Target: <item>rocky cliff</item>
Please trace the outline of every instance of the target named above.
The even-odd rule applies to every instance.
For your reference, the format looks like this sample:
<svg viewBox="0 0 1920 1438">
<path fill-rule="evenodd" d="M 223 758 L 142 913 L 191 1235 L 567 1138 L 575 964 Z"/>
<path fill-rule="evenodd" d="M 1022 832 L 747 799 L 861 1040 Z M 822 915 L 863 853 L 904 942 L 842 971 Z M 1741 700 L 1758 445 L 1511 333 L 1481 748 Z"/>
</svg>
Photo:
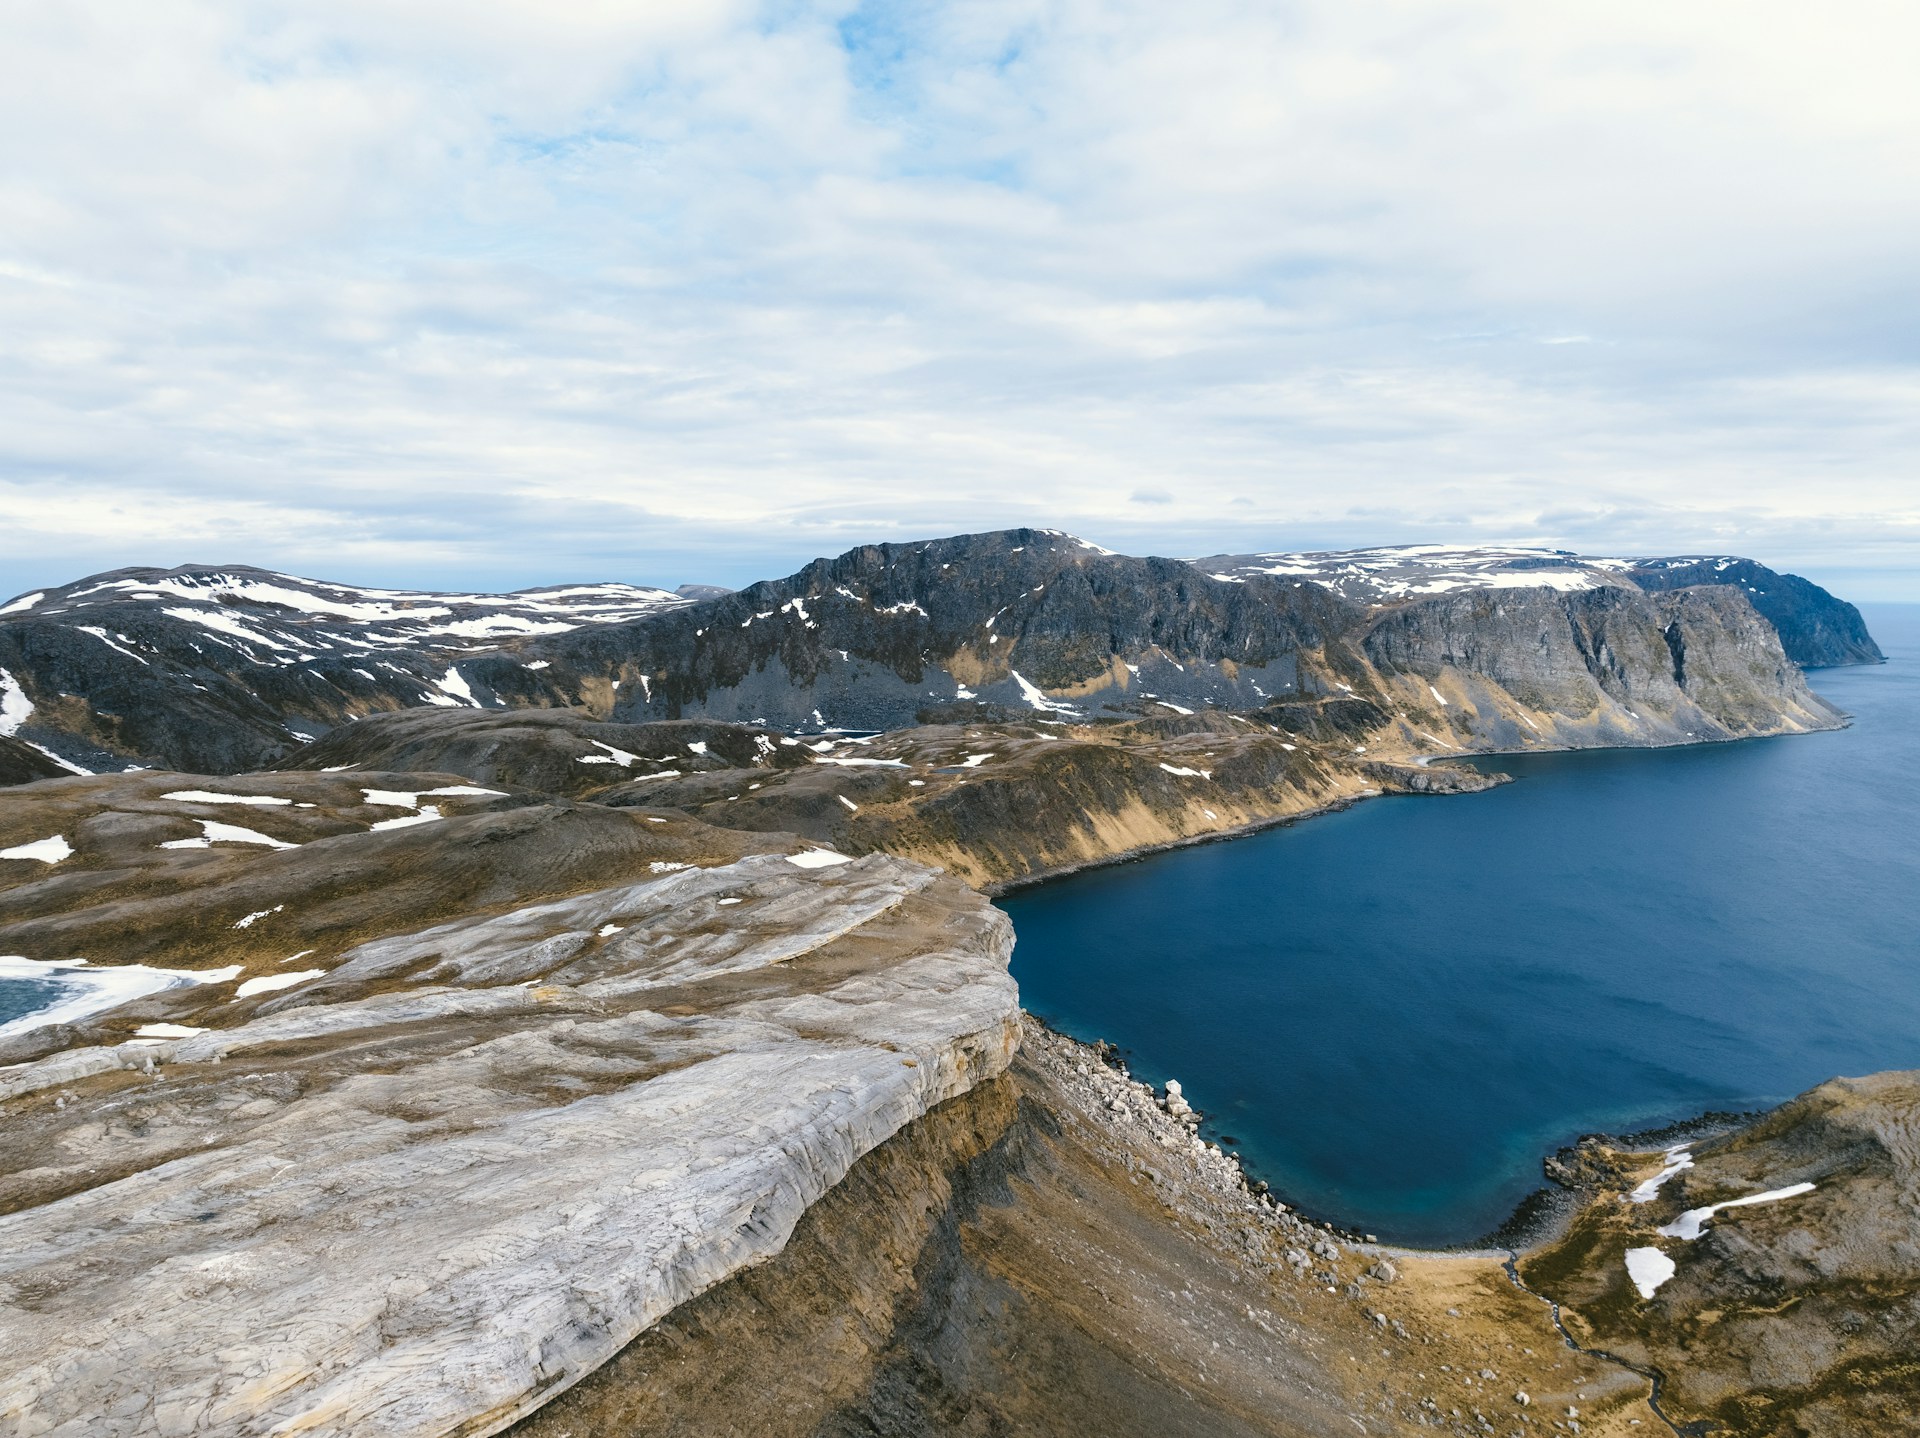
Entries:
<svg viewBox="0 0 1920 1438">
<path fill-rule="evenodd" d="M 279 814 L 268 845 L 207 828 L 201 850 L 152 843 L 213 801 L 102 789 L 146 780 L 57 780 L 71 855 L 31 859 L 49 874 L 8 891 L 45 910 L 53 882 L 84 909 L 145 888 L 201 902 L 172 905 L 141 953 L 185 968 L 113 969 L 121 980 L 157 975 L 164 987 L 25 1039 L 32 1057 L 0 1074 L 0 1432 L 61 1435 L 493 1433 L 577 1381 L 678 1305 L 782 1248 L 797 1221 L 863 1155 L 936 1106 L 1005 1069 L 1018 1034 L 1007 920 L 959 883 L 898 859 L 774 853 L 701 864 L 644 817 L 600 810 L 636 846 L 656 849 L 637 879 L 607 886 L 607 866 L 513 867 L 512 883 L 561 895 L 519 902 L 501 874 L 462 901 L 461 851 L 487 851 L 486 814 L 431 818 L 416 796 L 409 825 L 317 835 L 344 819 L 297 795 L 340 779 L 279 775 L 283 803 L 226 807 Z M 377 891 L 390 840 L 428 832 L 443 846 L 434 897 L 466 911 L 438 925 L 384 907 Z M 65 927 L 56 941 L 27 922 L 3 942 L 120 958 L 105 930 Z M 347 889 L 378 936 L 347 945 L 302 910 L 341 902 Z M 525 806 L 504 812 L 551 847 L 578 850 L 564 811 Z M 230 918 L 238 858 L 258 910 Z M 153 853 L 144 884 L 114 847 Z M 208 930 L 234 941 L 209 952 Z"/>
<path fill-rule="evenodd" d="M 1385 689 L 1428 728 L 1473 749 L 1673 744 L 1834 727 L 1841 719 L 1836 710 L 1810 691 L 1773 630 L 1742 595 L 1728 588 L 1693 588 L 1652 594 L 1608 585 L 1566 593 L 1544 588 L 1469 590 L 1398 606 L 1381 613 L 1364 636 L 1363 647 Z"/>
<path fill-rule="evenodd" d="M 1884 656 L 1870 634 L 1858 609 L 1801 576 L 1777 572 L 1748 559 L 1726 556 L 1699 556 L 1640 561 L 1628 572 L 1637 585 L 1652 592 L 1706 585 L 1736 587 L 1777 630 L 1786 653 L 1797 664 L 1805 668 L 1884 662 Z"/>
<path fill-rule="evenodd" d="M 1780 605 L 1791 586 L 1735 579 L 1771 571 L 1669 561 L 1583 563 L 1510 554 L 1434 578 L 1428 556 L 1390 558 L 1420 580 L 1383 578 L 1385 559 L 1324 565 L 1248 562 L 1235 568 L 1115 555 L 1053 531 L 1019 530 L 853 550 L 783 579 L 695 599 L 623 586 L 583 586 L 503 597 L 351 589 L 241 568 L 123 571 L 14 601 L 0 610 L 0 733 L 54 763 L 86 770 L 142 765 L 226 773 L 278 763 L 300 745 L 364 716 L 405 708 L 583 709 L 604 722 L 706 719 L 782 729 L 893 729 L 930 717 L 1131 718 L 1362 694 L 1408 714 L 1453 747 L 1544 743 L 1656 743 L 1798 729 L 1834 721 L 1800 684 L 1778 636 L 1831 659 L 1844 632 L 1856 658 L 1872 651 L 1863 629 L 1803 594 L 1777 631 L 1753 605 Z M 1456 671 L 1483 712 L 1475 720 L 1435 698 Z M 1565 717 L 1551 740 L 1537 738 L 1518 713 Z M 1540 697 L 1582 706 L 1562 713 L 1530 702 Z"/>
<path fill-rule="evenodd" d="M 1630 559 L 1582 556 L 1569 551 L 1516 546 L 1465 547 L 1427 544 L 1346 551 L 1225 555 L 1191 561 L 1203 574 L 1230 581 L 1270 578 L 1320 585 L 1363 607 L 1391 606 L 1441 594 L 1543 588 L 1566 594 L 1603 587 L 1656 592 L 1703 585 L 1738 589 L 1777 631 L 1786 655 L 1801 668 L 1879 662 L 1883 659 L 1856 608 L 1809 581 L 1735 556 L 1692 556 Z"/>
</svg>

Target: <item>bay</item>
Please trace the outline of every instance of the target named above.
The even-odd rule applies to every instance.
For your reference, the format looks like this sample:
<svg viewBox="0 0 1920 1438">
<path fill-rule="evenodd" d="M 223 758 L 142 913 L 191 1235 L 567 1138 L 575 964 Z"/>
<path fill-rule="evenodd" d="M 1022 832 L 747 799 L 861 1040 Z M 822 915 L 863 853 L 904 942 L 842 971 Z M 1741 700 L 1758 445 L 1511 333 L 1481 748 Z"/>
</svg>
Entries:
<svg viewBox="0 0 1920 1438">
<path fill-rule="evenodd" d="M 1765 1108 L 1833 1075 L 1920 1066 L 1920 606 L 1873 606 L 1867 616 L 1889 664 L 1813 672 L 1811 683 L 1856 719 L 1846 731 L 1679 749 L 1514 756 L 1478 761 L 1517 780 L 1483 795 L 1378 799 L 1295 825 L 1066 877 L 1005 897 L 1019 937 L 1012 966 L 1028 1008 L 1073 1035 L 1119 1043 L 1138 1077 L 1181 1080 L 1214 1137 L 1234 1140 L 1250 1168 L 1307 1211 L 1405 1244 L 1470 1244 L 1495 1230 L 1540 1182 L 1540 1158 L 1585 1132 L 1626 1132 L 1718 1110 Z"/>
</svg>

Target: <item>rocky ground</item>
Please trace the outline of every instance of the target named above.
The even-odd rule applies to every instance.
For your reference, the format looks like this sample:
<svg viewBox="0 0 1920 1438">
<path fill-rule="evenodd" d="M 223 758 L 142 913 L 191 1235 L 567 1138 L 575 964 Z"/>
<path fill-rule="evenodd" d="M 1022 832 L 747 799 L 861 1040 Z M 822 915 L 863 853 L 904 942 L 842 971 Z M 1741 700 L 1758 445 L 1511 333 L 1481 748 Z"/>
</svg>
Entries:
<svg viewBox="0 0 1920 1438">
<path fill-rule="evenodd" d="M 1662 1406 L 1689 1431 L 1752 1438 L 1920 1433 L 1920 1081 L 1920 1072 L 1834 1080 L 1757 1120 L 1716 1138 L 1651 1155 L 1596 1148 L 1584 1180 L 1587 1200 L 1562 1238 L 1525 1257 L 1520 1270 L 1530 1284 L 1560 1301 L 1569 1328 L 1581 1341 L 1663 1374 Z M 1637 1253 L 1651 1293 L 1629 1273 L 1628 1254 Z"/>
<path fill-rule="evenodd" d="M 339 648 L 327 662 L 207 654 L 207 632 L 278 618 L 258 584 L 237 619 L 210 598 L 188 621 L 129 594 L 125 628 L 77 627 L 63 608 L 12 628 L 0 677 L 0 965 L 31 976 L 54 964 L 124 1001 L 0 1035 L 0 1434 L 493 1433 L 989 1434 L 1640 1433 L 1665 1427 L 1636 1368 L 1574 1350 L 1496 1256 L 1390 1255 L 1286 1211 L 1201 1140 L 1186 1106 L 1028 1020 L 1021 1054 L 1004 921 L 981 893 L 1159 847 L 1211 840 L 1385 793 L 1464 793 L 1499 780 L 1426 760 L 1488 749 L 1689 742 L 1835 725 L 1737 588 L 1462 591 L 1366 615 L 1327 592 L 1103 555 L 1067 537 L 1024 532 L 858 551 L 780 582 L 495 653 L 488 638 L 385 666 L 351 646 L 407 639 L 353 615 L 273 630 L 279 646 Z M 1529 1284 L 1566 1302 L 1568 1332 L 1666 1376 L 1668 1405 L 1740 1433 L 1885 1431 L 1907 1396 L 1909 1234 L 1911 1123 L 1889 1093 L 1847 1094 L 1745 1149 L 1731 1139 L 1645 1205 L 1621 1204 L 1636 1156 L 1589 1152 L 1571 1178 L 1588 1198 L 1565 1239 L 1521 1266 Z M 1816 1226 L 1757 1255 L 1722 1251 L 1773 1208 L 1714 1220 L 1652 1303 L 1623 1296 L 1625 1251 L 1649 1224 L 1795 1163 L 1817 1177 Z M 380 672 L 426 692 L 429 707 L 359 716 L 259 773 L 49 775 L 62 733 L 123 755 L 154 734 L 208 756 L 277 754 L 287 717 L 260 696 L 328 687 L 329 723 L 395 700 Z M 819 702 L 920 720 L 884 733 L 826 730 Z M 648 718 L 665 705 L 811 723 Z M 73 689 L 102 645 L 116 657 L 109 688 Z M 148 704 L 160 670 L 197 700 Z"/>
</svg>

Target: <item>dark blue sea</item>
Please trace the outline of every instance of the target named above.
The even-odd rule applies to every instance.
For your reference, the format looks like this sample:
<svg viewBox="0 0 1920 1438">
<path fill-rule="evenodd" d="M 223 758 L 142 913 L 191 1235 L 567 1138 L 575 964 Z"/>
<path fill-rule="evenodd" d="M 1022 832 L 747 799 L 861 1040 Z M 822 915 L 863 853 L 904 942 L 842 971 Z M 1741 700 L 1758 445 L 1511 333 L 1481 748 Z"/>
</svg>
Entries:
<svg viewBox="0 0 1920 1438">
<path fill-rule="evenodd" d="M 1920 606 L 1872 606 L 1866 616 L 1891 663 L 1811 673 L 1813 687 L 1855 717 L 1847 731 L 1672 750 L 1538 755 L 1483 761 L 1517 782 L 1477 796 L 1383 798 L 1288 827 L 1071 876 L 1005 897 L 1019 937 L 1012 967 L 1027 1007 L 1073 1035 L 1117 1042 L 1140 1078 L 1179 1078 L 1216 1139 L 1233 1138 L 1250 1168 L 1307 1211 L 1407 1245 L 1468 1244 L 1493 1232 L 1540 1182 L 1541 1157 L 1586 1132 L 1627 1132 L 1716 1111 L 1767 1107 L 1831 1076 L 1920 1066 Z"/>
</svg>

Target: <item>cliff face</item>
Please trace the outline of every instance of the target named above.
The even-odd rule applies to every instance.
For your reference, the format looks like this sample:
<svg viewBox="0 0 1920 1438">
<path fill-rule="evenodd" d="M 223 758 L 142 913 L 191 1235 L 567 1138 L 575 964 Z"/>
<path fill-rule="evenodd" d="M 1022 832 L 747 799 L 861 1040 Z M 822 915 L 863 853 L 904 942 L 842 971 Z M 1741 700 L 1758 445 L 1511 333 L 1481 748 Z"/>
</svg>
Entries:
<svg viewBox="0 0 1920 1438">
<path fill-rule="evenodd" d="M 1692 586 L 1723 586 L 1739 589 L 1778 632 L 1786 655 L 1803 668 L 1884 662 L 1884 656 L 1867 629 L 1858 608 L 1800 576 L 1777 572 L 1746 558 L 1717 556 L 1672 558 L 1640 561 L 1628 572 L 1636 585 L 1653 592 Z"/>
<path fill-rule="evenodd" d="M 1402 681 L 1398 691 L 1437 724 L 1454 729 L 1471 747 L 1520 748 L 1544 743 L 1567 747 L 1676 743 L 1835 727 L 1842 716 L 1809 690 L 1772 629 L 1740 593 L 1721 587 L 1650 594 L 1623 587 L 1601 587 L 1566 593 L 1543 589 L 1459 592 L 1384 611 L 1364 638 L 1365 652 L 1383 678 Z"/>
<path fill-rule="evenodd" d="M 1029 1023 L 1011 1071 L 921 1119 L 858 1164 L 804 1219 L 781 1255 L 686 1304 L 599 1371 L 512 1430 L 514 1438 L 697 1438 L 724 1432 L 767 1438 L 974 1438 L 984 1435 L 1150 1434 L 1176 1438 L 1302 1438 L 1306 1435 L 1492 1432 L 1476 1416 L 1513 1420 L 1575 1408 L 1587 1438 L 1630 1438 L 1656 1429 L 1639 1377 L 1560 1346 L 1544 1304 L 1514 1288 L 1493 1258 L 1396 1258 L 1390 1267 L 1246 1189 L 1233 1162 L 1203 1144 L 1098 1055 Z"/>
<path fill-rule="evenodd" d="M 1349 644 L 1359 613 L 1335 596 L 1309 586 L 1214 582 L 1179 561 L 1119 557 L 1051 531 L 1018 530 L 903 545 L 868 546 L 645 625 L 573 634 L 540 645 L 561 681 L 606 676 L 622 681 L 603 701 L 620 718 L 710 717 L 791 726 L 821 722 L 875 729 L 901 727 L 927 707 L 979 699 L 1033 712 L 1130 709 L 1153 695 L 1192 706 L 1249 707 L 1275 695 L 1325 688 L 1325 675 L 1357 662 Z"/>
</svg>

